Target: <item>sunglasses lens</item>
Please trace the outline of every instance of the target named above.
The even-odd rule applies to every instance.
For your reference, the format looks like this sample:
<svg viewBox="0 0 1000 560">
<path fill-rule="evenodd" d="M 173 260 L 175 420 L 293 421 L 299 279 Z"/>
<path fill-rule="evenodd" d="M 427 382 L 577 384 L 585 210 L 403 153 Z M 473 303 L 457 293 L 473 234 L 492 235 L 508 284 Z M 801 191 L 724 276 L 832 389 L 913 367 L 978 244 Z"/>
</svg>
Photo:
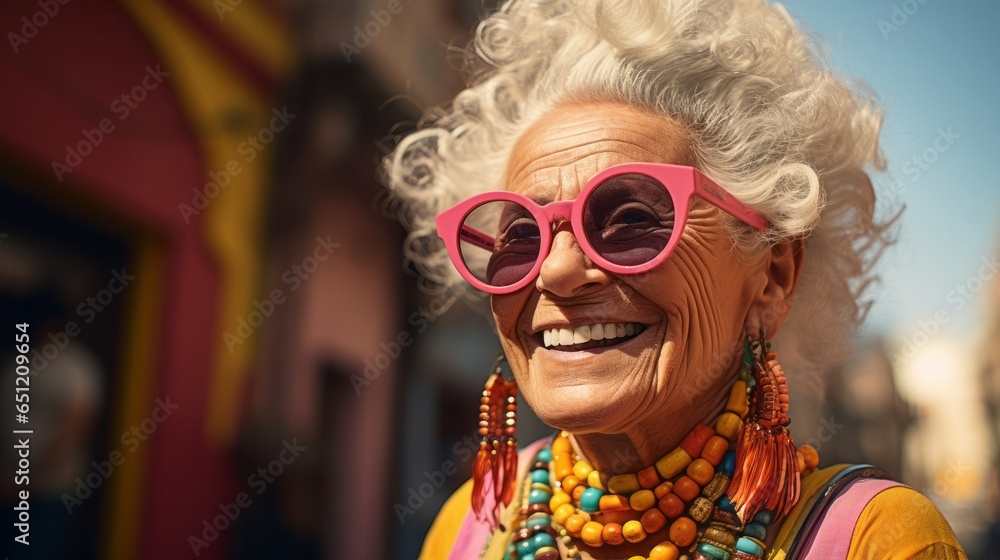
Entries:
<svg viewBox="0 0 1000 560">
<path fill-rule="evenodd" d="M 626 174 L 607 179 L 592 191 L 585 204 L 583 217 L 585 233 L 590 244 L 602 257 L 614 264 L 624 266 L 637 266 L 651 261 L 664 251 L 673 234 L 675 213 L 673 200 L 668 190 L 659 181 L 642 174 Z"/>
<path fill-rule="evenodd" d="M 493 201 L 478 206 L 463 220 L 459 247 L 464 264 L 476 278 L 491 286 L 500 287 L 512 285 L 526 277 L 537 261 L 540 249 L 540 236 L 538 224 L 533 215 L 520 204 L 503 201 Z"/>
</svg>

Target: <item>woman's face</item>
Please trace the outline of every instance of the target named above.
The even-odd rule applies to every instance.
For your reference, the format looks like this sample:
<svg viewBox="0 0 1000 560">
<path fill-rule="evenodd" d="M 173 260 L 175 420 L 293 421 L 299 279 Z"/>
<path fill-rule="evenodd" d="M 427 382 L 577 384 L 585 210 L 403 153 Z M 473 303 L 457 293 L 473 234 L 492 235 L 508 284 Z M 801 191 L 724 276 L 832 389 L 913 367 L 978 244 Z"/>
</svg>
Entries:
<svg viewBox="0 0 1000 560">
<path fill-rule="evenodd" d="M 723 212 L 695 197 L 682 239 L 672 254 L 660 267 L 639 276 L 617 276 L 593 265 L 578 245 L 567 221 L 558 225 L 550 252 L 535 283 L 515 293 L 492 297 L 492 306 L 505 352 L 523 395 L 542 420 L 555 427 L 578 433 L 619 433 L 652 420 L 698 422 L 725 397 L 735 376 L 746 315 L 766 284 L 766 257 L 741 260 L 723 223 Z M 506 189 L 525 195 L 541 204 L 575 198 L 587 181 L 601 170 L 620 163 L 641 162 L 693 165 L 693 157 L 687 131 L 680 124 L 629 106 L 611 103 L 561 105 L 532 126 L 514 145 L 506 173 Z M 608 323 L 625 326 L 627 335 L 599 342 L 554 346 L 545 342 L 544 330 L 576 328 Z"/>
</svg>

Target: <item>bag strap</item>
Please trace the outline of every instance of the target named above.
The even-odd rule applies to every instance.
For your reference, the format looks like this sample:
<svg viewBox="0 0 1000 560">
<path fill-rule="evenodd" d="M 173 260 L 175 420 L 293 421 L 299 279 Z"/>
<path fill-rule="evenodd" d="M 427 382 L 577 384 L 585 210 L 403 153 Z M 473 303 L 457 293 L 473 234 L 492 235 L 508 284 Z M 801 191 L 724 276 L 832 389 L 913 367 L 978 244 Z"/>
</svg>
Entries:
<svg viewBox="0 0 1000 560">
<path fill-rule="evenodd" d="M 807 516 L 801 528 L 795 537 L 788 551 L 786 558 L 794 560 L 800 559 L 802 554 L 811 548 L 812 541 L 817 535 L 825 513 L 829 510 L 832 504 L 853 482 L 863 479 L 873 479 L 893 482 L 892 476 L 884 470 L 867 464 L 849 466 L 837 474 L 818 492 L 819 496 Z"/>
</svg>

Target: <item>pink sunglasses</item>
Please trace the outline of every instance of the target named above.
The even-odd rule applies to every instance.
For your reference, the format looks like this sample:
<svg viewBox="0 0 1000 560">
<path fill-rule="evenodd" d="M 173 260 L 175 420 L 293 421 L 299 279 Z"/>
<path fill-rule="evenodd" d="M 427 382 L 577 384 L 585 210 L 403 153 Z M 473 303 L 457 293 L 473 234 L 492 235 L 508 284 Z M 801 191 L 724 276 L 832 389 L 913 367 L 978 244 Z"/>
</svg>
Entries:
<svg viewBox="0 0 1000 560">
<path fill-rule="evenodd" d="M 553 202 L 541 205 L 522 195 L 506 191 L 490 191 L 472 197 L 440 213 L 436 219 L 438 234 L 444 241 L 451 259 L 462 276 L 475 288 L 491 294 L 507 294 L 523 288 L 536 278 L 551 247 L 554 227 L 538 227 L 569 219 L 573 233 L 585 254 L 598 266 L 614 274 L 632 275 L 647 272 L 666 260 L 678 243 L 686 223 L 692 195 L 697 196 L 755 228 L 766 229 L 769 224 L 759 213 L 739 201 L 719 185 L 692 167 L 649 163 L 628 163 L 608 168 L 590 179 L 575 200 Z"/>
</svg>

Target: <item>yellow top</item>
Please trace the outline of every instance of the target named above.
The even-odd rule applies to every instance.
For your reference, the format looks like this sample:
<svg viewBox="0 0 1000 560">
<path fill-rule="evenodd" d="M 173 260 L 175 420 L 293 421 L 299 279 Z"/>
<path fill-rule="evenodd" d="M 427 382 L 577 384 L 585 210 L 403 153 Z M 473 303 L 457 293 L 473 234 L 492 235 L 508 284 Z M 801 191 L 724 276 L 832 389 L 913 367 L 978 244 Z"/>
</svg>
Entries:
<svg viewBox="0 0 1000 560">
<path fill-rule="evenodd" d="M 933 559 L 968 560 L 949 524 L 930 500 L 912 489 L 900 486 L 883 490 L 871 499 L 860 515 L 851 537 L 848 558 L 870 560 Z M 468 481 L 451 496 L 439 513 L 426 537 L 418 560 L 446 560 L 451 552 L 452 545 L 470 509 L 472 483 Z M 782 525 L 768 554 L 768 560 L 785 560 L 787 550 L 813 505 L 819 497 L 817 492 L 844 467 L 840 465 L 817 471 L 802 479 L 802 498 Z"/>
</svg>

